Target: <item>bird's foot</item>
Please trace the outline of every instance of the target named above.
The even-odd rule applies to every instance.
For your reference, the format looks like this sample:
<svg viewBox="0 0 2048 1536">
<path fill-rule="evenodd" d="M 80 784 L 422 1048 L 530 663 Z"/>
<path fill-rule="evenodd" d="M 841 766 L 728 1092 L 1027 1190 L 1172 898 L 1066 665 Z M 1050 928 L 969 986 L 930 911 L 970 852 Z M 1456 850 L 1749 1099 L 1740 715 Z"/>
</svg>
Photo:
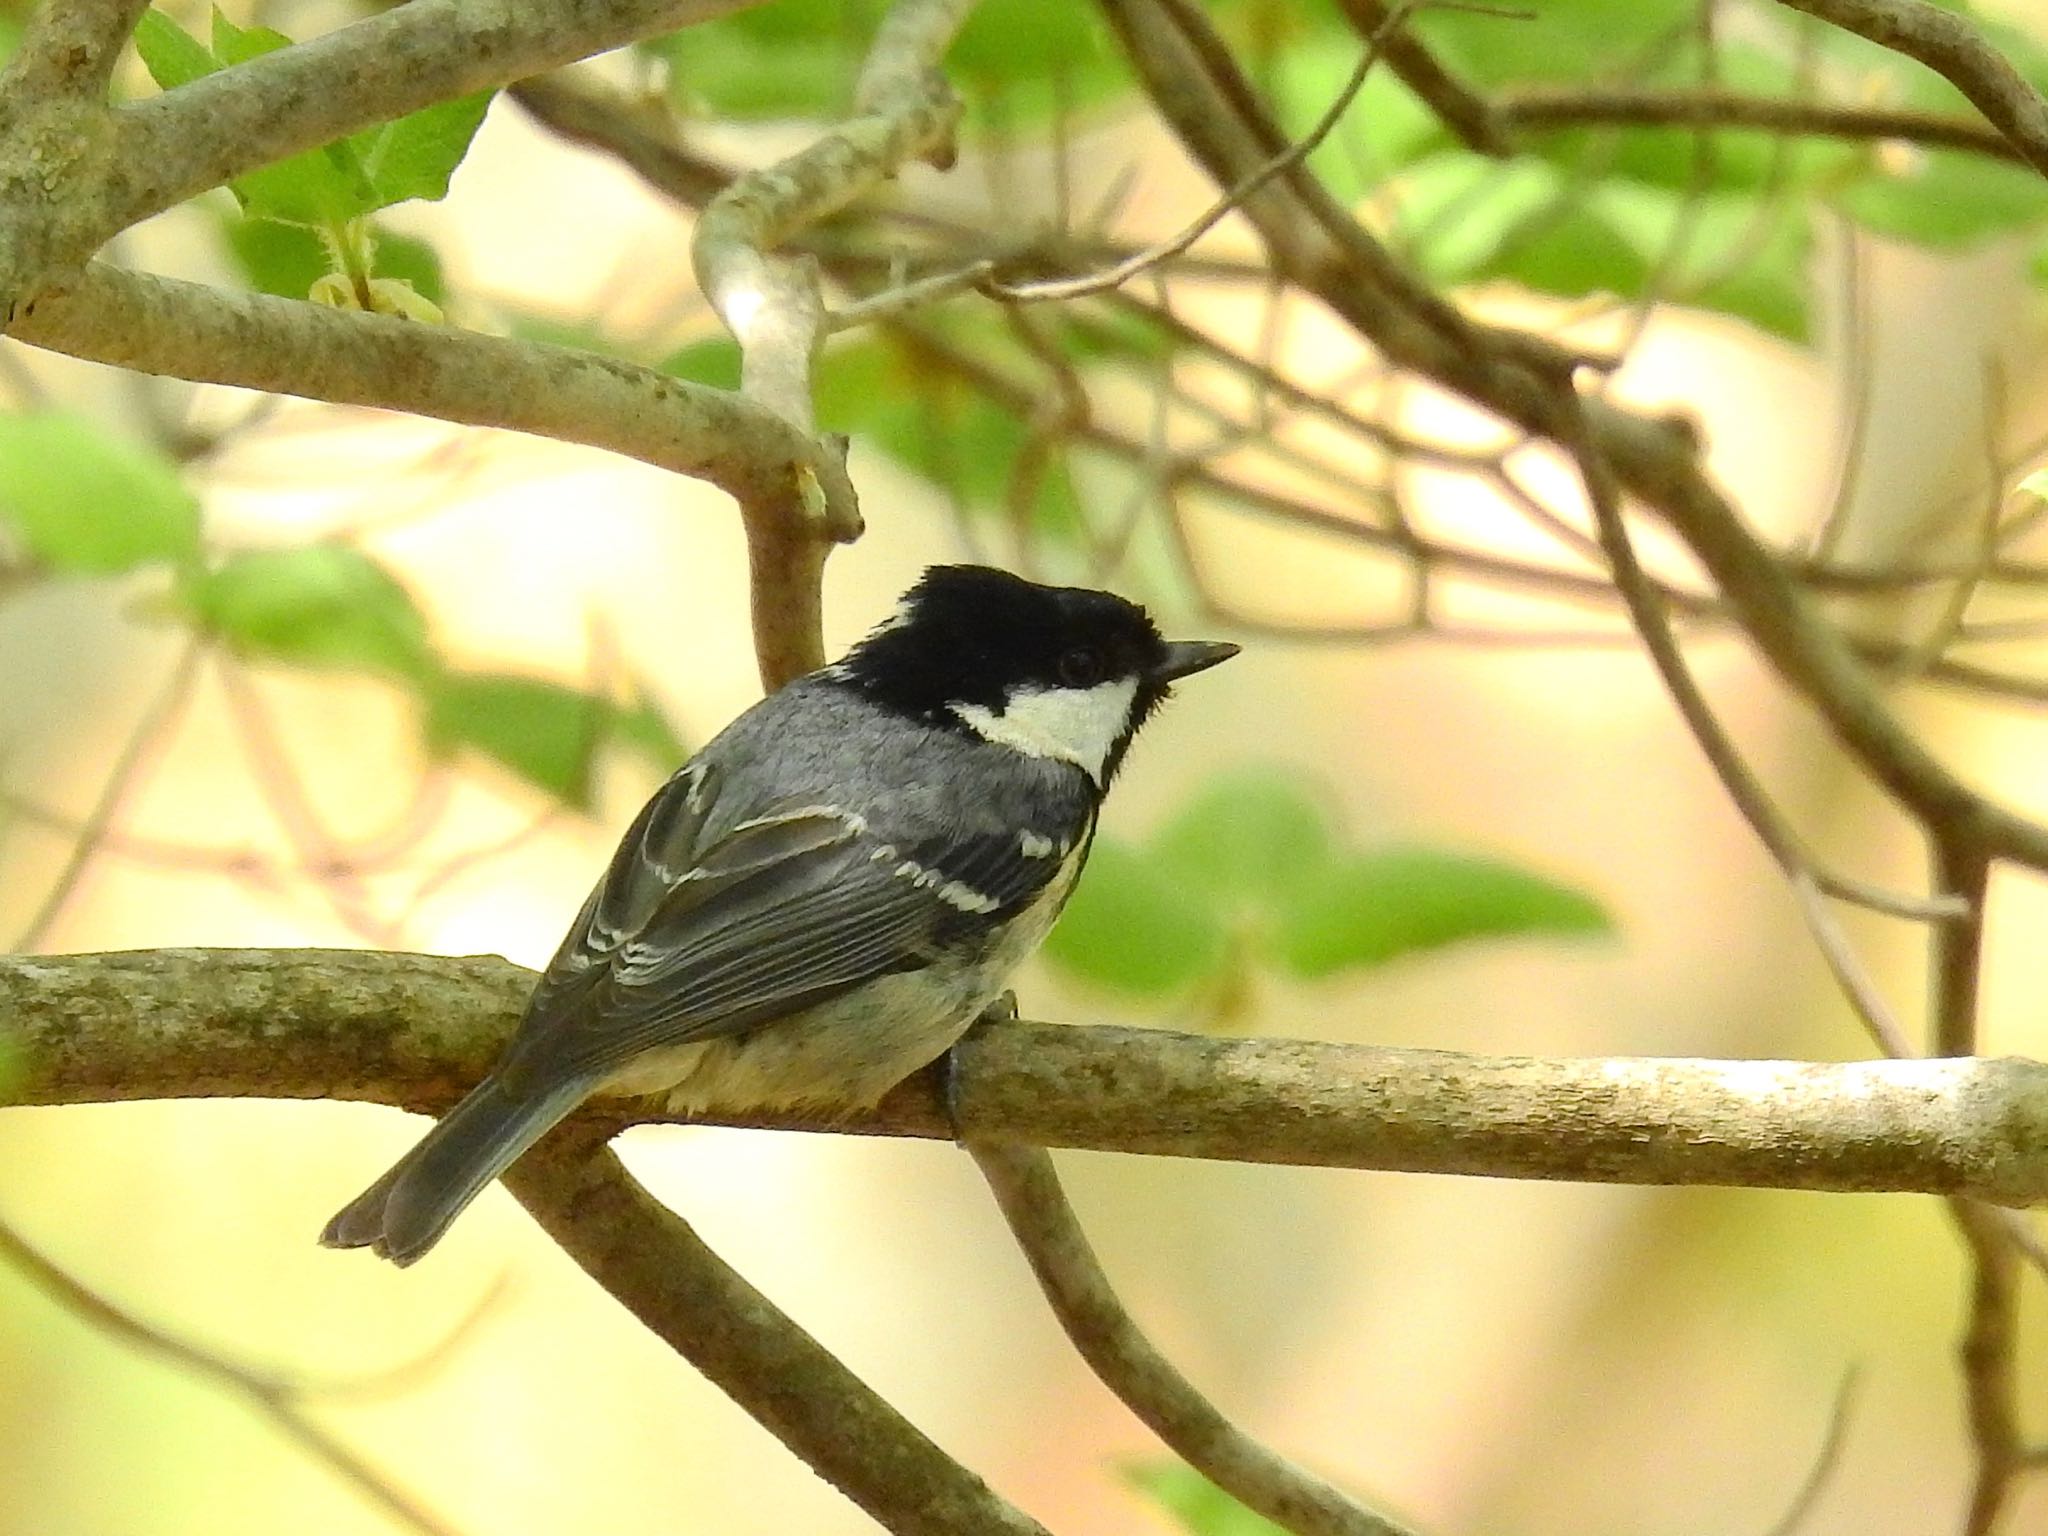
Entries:
<svg viewBox="0 0 2048 1536">
<path fill-rule="evenodd" d="M 941 1094 L 952 1138 L 956 1144 L 964 1145 L 965 1139 L 961 1119 L 960 1047 L 991 1024 L 1013 1021 L 1020 1015 L 1015 991 L 1007 990 L 985 1007 L 944 1055 L 941 1067 Z"/>
</svg>

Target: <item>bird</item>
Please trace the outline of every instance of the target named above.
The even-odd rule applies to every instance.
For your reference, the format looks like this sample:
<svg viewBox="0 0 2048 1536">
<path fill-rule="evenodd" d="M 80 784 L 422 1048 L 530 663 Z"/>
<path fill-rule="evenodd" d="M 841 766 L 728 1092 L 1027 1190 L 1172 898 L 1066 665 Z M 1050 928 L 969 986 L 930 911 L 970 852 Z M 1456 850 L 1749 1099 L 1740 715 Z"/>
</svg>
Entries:
<svg viewBox="0 0 2048 1536">
<path fill-rule="evenodd" d="M 1178 681 L 1238 654 L 1231 642 L 1166 641 L 1143 607 L 1109 591 L 1039 584 L 991 566 L 941 565 L 927 569 L 890 616 L 836 662 L 798 678 L 741 713 L 673 775 L 638 814 L 534 989 L 515 1034 L 490 1072 L 389 1171 L 331 1219 L 320 1240 L 333 1248 L 367 1247 L 402 1266 L 419 1260 L 474 1198 L 554 1125 L 593 1095 L 664 1095 L 673 1113 L 786 1109 L 850 1116 L 944 1052 L 1005 993 L 1010 972 L 1044 940 L 1084 867 L 1105 795 L 1137 733 Z"/>
</svg>

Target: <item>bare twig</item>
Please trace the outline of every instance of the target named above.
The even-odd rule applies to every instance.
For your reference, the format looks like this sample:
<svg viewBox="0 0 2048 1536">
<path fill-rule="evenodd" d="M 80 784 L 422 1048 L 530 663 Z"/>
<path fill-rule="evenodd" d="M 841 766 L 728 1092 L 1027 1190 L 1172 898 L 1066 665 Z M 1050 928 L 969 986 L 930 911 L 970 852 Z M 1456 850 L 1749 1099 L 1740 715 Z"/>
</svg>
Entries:
<svg viewBox="0 0 2048 1536">
<path fill-rule="evenodd" d="M 1819 1497 L 1838 1464 L 1847 1439 L 1847 1432 L 1854 1405 L 1860 1373 L 1853 1365 L 1843 1375 L 1834 1397 L 1823 1438 L 1803 1480 L 1784 1512 L 1769 1529 L 1765 1536 L 1795 1536 L 1817 1505 Z"/>
<path fill-rule="evenodd" d="M 1501 158 L 1514 152 L 1497 103 L 1468 84 L 1447 67 L 1420 40 L 1400 29 L 1389 30 L 1390 10 L 1381 0 L 1339 0 L 1339 5 L 1361 39 L 1384 38 L 1382 48 L 1389 67 L 1472 150 Z"/>
<path fill-rule="evenodd" d="M 1066 1335 L 1100 1379 L 1178 1455 L 1241 1503 L 1298 1536 L 1405 1536 L 1406 1527 L 1363 1507 L 1320 1478 L 1260 1444 L 1225 1417 L 1145 1338 L 1116 1296 L 1060 1186 L 1049 1156 L 1042 1149 L 1008 1142 L 970 1141 L 968 1145 Z"/>
<path fill-rule="evenodd" d="M 2014 1479 L 2026 1468 L 2026 1451 L 2018 1420 L 2018 1254 L 2006 1225 L 1990 1210 L 1969 1200 L 1954 1200 L 1949 1205 L 1971 1260 L 1973 1274 L 1969 1297 L 1968 1321 L 1958 1351 L 1967 1400 L 1966 1412 L 1976 1463 L 1975 1477 L 1963 1526 L 1964 1536 L 1989 1536 L 1997 1527 L 2011 1493 Z"/>
<path fill-rule="evenodd" d="M 1964 118 L 1921 111 L 1826 103 L 1790 97 L 1755 96 L 1718 88 L 1665 88 L 1622 85 L 1555 86 L 1529 85 L 1503 92 L 1496 100 L 1498 119 L 1515 132 L 1530 132 L 1589 127 L 1637 127 L 1747 128 L 1782 134 L 1874 141 L 1898 140 L 1930 147 L 1961 149 L 2009 160 L 2024 158 L 1998 131 Z"/>
<path fill-rule="evenodd" d="M 302 1407 L 303 1387 L 287 1378 L 241 1366 L 144 1321 L 59 1267 L 5 1223 L 0 1221 L 0 1260 L 23 1275 L 55 1302 L 104 1331 L 145 1352 L 168 1361 L 244 1400 L 306 1455 L 323 1466 L 403 1527 L 424 1536 L 453 1536 L 453 1528 L 385 1478 L 355 1452 L 306 1415 Z"/>
<path fill-rule="evenodd" d="M 1543 438 L 1568 439 L 1583 415 L 1587 435 L 1625 488 L 1659 513 L 1719 586 L 1730 610 L 1783 678 L 1815 707 L 1832 732 L 1877 785 L 1920 819 L 1973 822 L 1991 851 L 2034 869 L 2048 869 L 2048 828 L 1976 793 L 1903 728 L 1854 652 L 1703 474 L 1691 432 L 1596 400 L 1580 404 L 1570 377 L 1577 360 L 1531 347 L 1529 338 L 1464 320 L 1433 294 L 1421 299 L 1389 271 L 1390 259 L 1342 207 L 1298 168 L 1244 204 L 1277 265 L 1393 360 Z M 1185 0 L 1101 0 L 1158 107 L 1218 185 L 1230 185 L 1271 155 L 1273 127 L 1207 18 Z"/>
<path fill-rule="evenodd" d="M 2011 62 L 1989 44 L 1966 16 L 1923 0 L 1779 0 L 1789 8 L 1799 10 L 1925 64 L 1955 85 L 2005 137 L 2019 157 L 2048 174 L 2048 104 Z"/>
<path fill-rule="evenodd" d="M 170 673 L 114 758 L 96 800 L 81 823 L 63 865 L 35 911 L 10 944 L 15 951 L 31 951 L 38 948 L 76 890 L 84 872 L 114 828 L 114 824 L 138 774 L 185 709 L 205 646 L 196 638 L 185 643 Z"/>
<path fill-rule="evenodd" d="M 1302 162 L 1322 144 L 1352 104 L 1381 55 L 1387 39 L 1399 31 L 1413 11 L 1428 0 L 1399 0 L 1368 37 L 1361 57 L 1325 112 L 1302 138 L 1274 156 L 1226 192 L 1176 235 L 1136 252 L 1102 271 L 1073 277 L 1017 283 L 988 279 L 979 286 L 992 297 L 1010 301 L 1058 301 L 1075 299 L 1111 290 L 1184 252 L 1265 185 Z"/>
</svg>

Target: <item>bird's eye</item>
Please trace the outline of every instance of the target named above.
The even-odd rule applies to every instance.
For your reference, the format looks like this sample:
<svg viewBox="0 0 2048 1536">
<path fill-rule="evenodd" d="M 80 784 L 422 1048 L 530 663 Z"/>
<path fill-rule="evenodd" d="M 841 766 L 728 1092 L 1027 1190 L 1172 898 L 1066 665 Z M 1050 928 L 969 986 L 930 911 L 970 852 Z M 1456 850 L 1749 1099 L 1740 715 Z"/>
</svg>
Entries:
<svg viewBox="0 0 2048 1536">
<path fill-rule="evenodd" d="M 1105 664 L 1101 652 L 1092 646 L 1080 646 L 1069 650 L 1060 657 L 1058 663 L 1058 677 L 1063 686 L 1074 688 L 1091 688 L 1103 680 Z"/>
</svg>

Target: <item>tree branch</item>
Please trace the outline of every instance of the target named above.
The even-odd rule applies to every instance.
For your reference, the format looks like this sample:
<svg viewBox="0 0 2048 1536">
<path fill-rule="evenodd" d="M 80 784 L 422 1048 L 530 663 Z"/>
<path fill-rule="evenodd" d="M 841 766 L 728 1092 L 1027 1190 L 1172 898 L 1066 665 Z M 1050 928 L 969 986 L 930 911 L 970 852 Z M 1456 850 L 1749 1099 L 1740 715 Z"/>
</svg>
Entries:
<svg viewBox="0 0 2048 1536">
<path fill-rule="evenodd" d="M 1421 40 L 1406 31 L 1403 25 L 1387 36 L 1381 48 L 1391 71 L 1473 151 L 1503 158 L 1515 151 L 1497 106 L 1443 65 Z M 1380 0 L 1338 0 L 1339 6 L 1362 41 L 1378 37 L 1389 21 L 1390 8 Z"/>
<path fill-rule="evenodd" d="M 361 1455 L 323 1428 L 304 1409 L 305 1388 L 287 1377 L 249 1368 L 148 1323 L 64 1270 L 5 1223 L 0 1221 L 0 1260 L 61 1306 L 132 1347 L 165 1360 L 244 1400 L 291 1442 L 403 1528 L 423 1536 L 454 1536 L 452 1527 L 372 1467 Z"/>
<path fill-rule="evenodd" d="M 4 74 L 0 76 L 0 97 L 15 102 L 25 99 L 66 99 L 101 103 L 121 50 L 148 5 L 148 0 L 46 0 L 32 9 L 21 38 Z"/>
<path fill-rule="evenodd" d="M 631 42 L 743 8 L 760 0 L 413 0 L 389 10 L 124 107 L 116 114 L 115 143 L 123 173 L 107 207 L 114 231 L 246 172 L 428 106 L 527 77 Z"/>
<path fill-rule="evenodd" d="M 419 108 L 512 80 L 739 7 L 743 0 L 419 0 L 115 110 L 106 109 L 102 91 L 116 51 L 143 7 L 133 0 L 109 6 L 58 6 L 36 26 L 0 85 L 0 305 L 10 321 L 20 306 L 123 229 L 239 174 Z"/>
<path fill-rule="evenodd" d="M 1240 1161 L 1595 1182 L 1962 1194 L 2005 1206 L 2048 1202 L 2048 1065 L 2017 1058 L 1814 1063 L 1640 1058 L 1491 1057 L 1291 1040 L 1236 1039 L 1019 1021 L 988 1026 L 955 1048 L 958 1129 L 966 1138 Z M 533 976 L 504 960 L 322 950 L 164 950 L 0 959 L 0 1018 L 28 1064 L 19 1102 L 44 1104 L 213 1096 L 363 1099 L 428 1112 L 442 1110 L 487 1069 L 517 1018 Z M 955 1127 L 939 1085 L 928 1072 L 894 1091 L 873 1114 L 851 1119 L 738 1116 L 730 1123 L 952 1140 Z M 599 1113 L 603 1123 L 670 1118 L 635 1104 Z"/>
<path fill-rule="evenodd" d="M 1067 1337 L 1099 1377 L 1172 1450 L 1241 1503 L 1298 1536 L 1408 1536 L 1406 1528 L 1362 1506 L 1320 1478 L 1260 1444 L 1223 1416 L 1149 1341 L 1125 1312 L 1064 1195 L 1049 1156 L 1043 1149 L 1006 1142 L 973 1142 L 968 1145 Z"/>
<path fill-rule="evenodd" d="M 856 113 L 797 154 L 737 178 L 703 208 L 693 240 L 692 257 L 700 288 L 742 348 L 741 393 L 808 435 L 812 430 L 811 369 L 829 326 L 814 264 L 771 257 L 770 252 L 796 231 L 831 214 L 916 157 L 950 165 L 960 103 L 935 69 L 973 0 L 898 0 L 877 31 L 856 90 Z M 798 496 L 748 522 L 753 630 L 763 685 L 770 690 L 825 663 L 820 600 L 823 561 L 831 543 L 849 541 L 861 532 L 858 517 L 828 517 L 832 508 Z"/>
<path fill-rule="evenodd" d="M 1789 8 L 1799 10 L 1922 63 L 1954 84 L 2005 137 L 2019 156 L 2048 175 L 2048 103 L 2003 55 L 1990 45 L 1967 17 L 1922 0 L 1779 0 Z"/>
<path fill-rule="evenodd" d="M 523 431 L 616 451 L 665 469 L 709 481 L 734 496 L 750 520 L 816 486 L 835 517 L 858 516 L 842 459 L 776 415 L 736 395 L 595 353 L 250 293 L 235 293 L 94 263 L 35 300 L 13 328 L 17 339 L 66 354 L 146 372 L 420 414 L 455 422 Z"/>
<path fill-rule="evenodd" d="M 1537 339 L 1467 320 L 1433 293 L 1420 297 L 1389 255 L 1320 184 L 1299 169 L 1243 204 L 1280 272 L 1322 302 L 1397 365 L 1426 377 L 1538 437 L 1568 448 L 1581 429 L 1627 491 L 1658 512 L 1720 587 L 1730 611 L 1784 680 L 1812 705 L 1843 747 L 1885 792 L 1925 821 L 1974 825 L 1987 851 L 2048 871 L 2048 828 L 1987 800 L 1968 787 L 1900 725 L 1855 653 L 1703 473 L 1696 442 L 1681 425 L 1642 416 L 1597 399 L 1578 403 L 1570 359 L 1537 348 Z M 1274 128 L 1204 14 L 1185 0 L 1100 0 L 1148 90 L 1188 149 L 1219 185 L 1230 186 L 1269 157 Z"/>
<path fill-rule="evenodd" d="M 1858 140 L 1900 140 L 1927 147 L 1961 149 L 2013 161 L 2026 158 L 2003 134 L 1982 124 L 1956 116 L 1914 110 L 1834 104 L 1783 97 L 1749 95 L 1719 88 L 1666 88 L 1600 85 L 1579 87 L 1524 86 L 1503 94 L 1497 104 L 1502 121 L 1516 131 L 1550 131 L 1590 127 L 1673 127 L 1751 129 L 1771 133 Z"/>
<path fill-rule="evenodd" d="M 984 1483 L 945 1454 L 700 1241 L 687 1223 L 653 1199 L 603 1144 L 609 1130 L 580 1125 L 549 1139 L 526 1155 L 507 1175 L 507 1183 L 545 1231 L 597 1282 L 831 1483 L 897 1536 L 1046 1536 L 1041 1526 L 997 1497 Z"/>
</svg>

